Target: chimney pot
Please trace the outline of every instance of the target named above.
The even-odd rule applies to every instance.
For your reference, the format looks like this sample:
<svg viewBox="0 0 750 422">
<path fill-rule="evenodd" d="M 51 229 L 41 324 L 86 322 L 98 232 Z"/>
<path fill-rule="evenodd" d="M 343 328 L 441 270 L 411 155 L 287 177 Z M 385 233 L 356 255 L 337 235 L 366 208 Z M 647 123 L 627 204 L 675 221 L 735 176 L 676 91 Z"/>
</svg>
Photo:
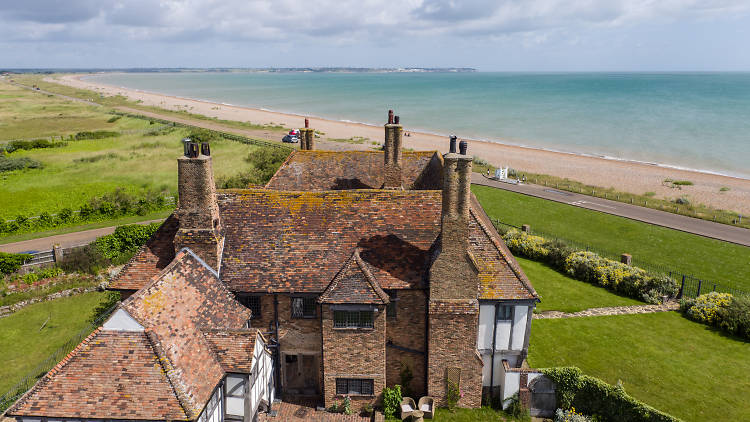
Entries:
<svg viewBox="0 0 750 422">
<path fill-rule="evenodd" d="M 208 142 L 202 142 L 201 145 L 201 154 L 205 155 L 206 156 L 210 156 L 210 147 Z"/>
<path fill-rule="evenodd" d="M 463 140 L 461 142 L 460 140 L 459 146 L 460 154 L 462 155 L 466 155 L 467 151 L 468 145 L 467 141 Z"/>
<path fill-rule="evenodd" d="M 392 109 L 389 109 L 388 112 L 388 124 L 393 124 L 394 122 L 394 113 Z"/>
<path fill-rule="evenodd" d="M 189 144 L 191 141 L 191 139 L 189 138 L 184 138 L 182 139 L 183 145 L 183 149 L 184 149 L 183 153 L 185 157 L 189 157 Z"/>
<path fill-rule="evenodd" d="M 307 128 L 311 127 L 309 125 L 309 119 L 307 118 L 305 118 L 305 126 L 303 127 Z"/>
<path fill-rule="evenodd" d="M 394 124 L 400 124 L 400 118 L 397 114 L 395 117 L 394 115 Z"/>
<path fill-rule="evenodd" d="M 455 135 L 451 135 L 450 138 L 450 147 L 449 152 L 452 153 L 456 153 L 456 144 L 457 138 Z"/>
<path fill-rule="evenodd" d="M 197 142 L 191 142 L 193 141 L 189 142 L 189 146 L 188 157 L 190 158 L 194 158 L 198 157 L 199 153 L 199 149 L 198 144 Z"/>
</svg>

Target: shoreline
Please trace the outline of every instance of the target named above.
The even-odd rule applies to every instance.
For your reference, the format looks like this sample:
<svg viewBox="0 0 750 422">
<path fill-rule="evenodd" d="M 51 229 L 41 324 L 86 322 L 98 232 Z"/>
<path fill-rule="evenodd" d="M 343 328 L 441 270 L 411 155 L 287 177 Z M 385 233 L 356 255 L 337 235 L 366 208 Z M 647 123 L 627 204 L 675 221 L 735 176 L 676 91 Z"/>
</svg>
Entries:
<svg viewBox="0 0 750 422">
<path fill-rule="evenodd" d="M 459 137 L 468 141 L 496 144 L 504 146 L 522 148 L 537 151 L 542 151 L 575 156 L 595 158 L 634 164 L 652 166 L 675 170 L 719 176 L 750 181 L 750 176 L 733 174 L 718 170 L 687 167 L 683 165 L 633 159 L 613 156 L 605 154 L 580 152 L 536 146 L 524 143 L 520 140 L 516 141 L 510 140 L 491 139 L 479 137 Z M 381 127 L 375 123 L 343 119 L 338 119 L 310 114 L 303 114 L 287 111 L 271 109 L 259 106 L 245 105 L 213 101 L 209 99 L 181 96 L 146 90 L 113 85 L 88 79 L 101 74 L 84 74 L 82 75 L 70 75 L 77 81 L 95 86 L 141 93 L 145 94 L 162 96 L 179 100 L 191 101 L 250 110 L 254 110 L 288 116 L 293 116 L 301 118 L 311 118 L 319 120 L 372 127 Z M 408 132 L 416 134 L 436 136 L 448 138 L 451 134 L 432 131 L 428 129 L 419 128 Z M 122 74 L 119 72 L 113 72 L 110 74 Z"/>
<path fill-rule="evenodd" d="M 535 173 L 548 174 L 606 188 L 612 187 L 618 190 L 639 194 L 653 191 L 656 197 L 670 199 L 688 196 L 692 201 L 723 209 L 727 209 L 750 214 L 750 180 L 739 176 L 708 170 L 684 168 L 680 166 L 599 155 L 556 150 L 483 139 L 462 138 L 470 141 L 471 153 L 497 166 L 508 166 Z M 248 121 L 258 124 L 274 123 L 290 127 L 300 126 L 304 117 L 310 117 L 315 128 L 326 133 L 320 138 L 349 138 L 353 136 L 361 136 L 380 142 L 383 135 L 381 126 L 360 122 L 328 119 L 309 115 L 290 113 L 190 98 L 106 84 L 83 79 L 97 74 L 70 74 L 54 78 L 49 81 L 75 87 L 91 90 L 103 95 L 121 95 L 143 104 L 174 111 L 179 110 L 227 120 Z M 418 150 L 437 150 L 442 151 L 447 149 L 447 136 L 422 130 L 416 131 L 407 128 L 409 122 L 402 122 L 412 136 L 404 137 L 404 146 Z M 695 184 L 679 190 L 663 186 L 662 181 L 667 178 L 691 181 Z M 348 144 L 347 149 L 370 149 L 373 145 L 367 144 Z M 726 186 L 728 191 L 719 191 Z"/>
</svg>

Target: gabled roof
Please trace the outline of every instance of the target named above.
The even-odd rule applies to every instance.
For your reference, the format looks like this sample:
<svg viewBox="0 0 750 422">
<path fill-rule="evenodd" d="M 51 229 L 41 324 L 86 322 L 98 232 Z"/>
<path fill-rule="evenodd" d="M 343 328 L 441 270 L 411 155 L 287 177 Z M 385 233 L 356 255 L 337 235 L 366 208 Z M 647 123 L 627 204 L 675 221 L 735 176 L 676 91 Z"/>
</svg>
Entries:
<svg viewBox="0 0 750 422">
<path fill-rule="evenodd" d="M 203 328 L 202 332 L 217 360 L 225 372 L 250 374 L 252 371 L 252 360 L 247 358 L 253 356 L 257 336 L 259 335 L 257 329 Z"/>
<path fill-rule="evenodd" d="M 170 263 L 175 256 L 175 249 L 173 241 L 179 227 L 179 223 L 177 218 L 174 214 L 169 216 L 144 246 L 142 246 L 139 250 L 114 278 L 110 282 L 108 288 L 119 290 L 137 290 L 147 283 Z"/>
<path fill-rule="evenodd" d="M 270 189 L 311 191 L 361 189 L 378 189 L 383 186 L 384 160 L 384 151 L 338 151 L 296 150 L 289 156 L 265 187 Z M 402 180 L 405 189 L 427 189 L 436 190 L 442 187 L 441 171 L 442 167 L 442 158 L 436 151 L 402 151 Z"/>
<path fill-rule="evenodd" d="M 359 247 L 351 254 L 351 256 L 318 299 L 319 303 L 336 304 L 385 304 L 389 303 L 389 297 L 379 286 L 373 275 L 368 265 L 361 258 L 359 254 Z"/>
<path fill-rule="evenodd" d="M 538 300 L 538 295 L 532 286 L 527 277 L 506 245 L 474 195 L 471 197 L 471 214 L 469 242 L 472 254 L 479 269 L 479 299 L 517 299 Z"/>
<path fill-rule="evenodd" d="M 221 272 L 222 280 L 235 292 L 323 292 L 357 247 L 361 247 L 360 256 L 370 266 L 373 275 L 383 289 L 425 288 L 425 267 L 429 257 L 429 249 L 439 234 L 441 209 L 441 191 L 425 191 L 358 190 L 309 192 L 275 191 L 262 189 L 220 191 L 218 199 L 225 235 Z"/>
<path fill-rule="evenodd" d="M 66 418 L 174 420 L 187 418 L 165 374 L 158 358 L 145 332 L 119 332 L 97 329 L 80 344 L 64 359 L 8 410 L 8 416 L 40 416 Z"/>
<path fill-rule="evenodd" d="M 217 276 L 215 272 L 189 250 L 184 248 L 163 272 L 149 284 L 124 301 L 120 306 L 150 332 L 150 338 L 166 370 L 166 374 L 189 418 L 197 417 L 225 374 L 221 364 L 211 350 L 211 345 L 204 336 L 201 327 L 224 327 L 228 329 L 239 329 L 245 327 L 250 317 L 250 311 L 238 303 Z M 247 361 L 253 359 L 249 354 Z"/>
</svg>

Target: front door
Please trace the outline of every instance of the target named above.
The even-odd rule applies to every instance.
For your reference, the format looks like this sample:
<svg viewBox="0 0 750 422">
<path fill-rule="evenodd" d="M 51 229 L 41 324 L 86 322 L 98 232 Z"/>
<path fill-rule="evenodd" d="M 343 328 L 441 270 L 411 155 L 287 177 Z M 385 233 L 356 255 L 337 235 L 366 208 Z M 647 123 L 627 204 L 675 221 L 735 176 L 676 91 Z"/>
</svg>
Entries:
<svg viewBox="0 0 750 422">
<path fill-rule="evenodd" d="M 319 384 L 318 380 L 319 368 L 319 361 L 318 356 L 307 354 L 291 355 L 287 354 L 284 358 L 284 374 L 285 380 L 284 391 L 291 394 L 302 395 L 319 395 Z"/>
</svg>

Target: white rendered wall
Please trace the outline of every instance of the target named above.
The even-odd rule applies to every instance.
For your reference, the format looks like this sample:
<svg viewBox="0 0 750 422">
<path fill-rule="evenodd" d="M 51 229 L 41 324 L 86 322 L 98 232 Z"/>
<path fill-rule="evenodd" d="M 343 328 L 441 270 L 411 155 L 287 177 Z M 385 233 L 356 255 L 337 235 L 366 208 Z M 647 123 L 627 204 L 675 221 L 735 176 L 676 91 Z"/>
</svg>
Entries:
<svg viewBox="0 0 750 422">
<path fill-rule="evenodd" d="M 126 331 L 137 332 L 144 331 L 144 327 L 140 324 L 127 312 L 123 309 L 117 309 L 107 320 L 102 327 L 103 330 L 112 331 Z"/>
<path fill-rule="evenodd" d="M 526 324 L 528 313 L 528 306 L 515 306 L 513 318 L 513 337 L 511 350 L 521 350 L 523 349 L 526 331 Z"/>
</svg>

